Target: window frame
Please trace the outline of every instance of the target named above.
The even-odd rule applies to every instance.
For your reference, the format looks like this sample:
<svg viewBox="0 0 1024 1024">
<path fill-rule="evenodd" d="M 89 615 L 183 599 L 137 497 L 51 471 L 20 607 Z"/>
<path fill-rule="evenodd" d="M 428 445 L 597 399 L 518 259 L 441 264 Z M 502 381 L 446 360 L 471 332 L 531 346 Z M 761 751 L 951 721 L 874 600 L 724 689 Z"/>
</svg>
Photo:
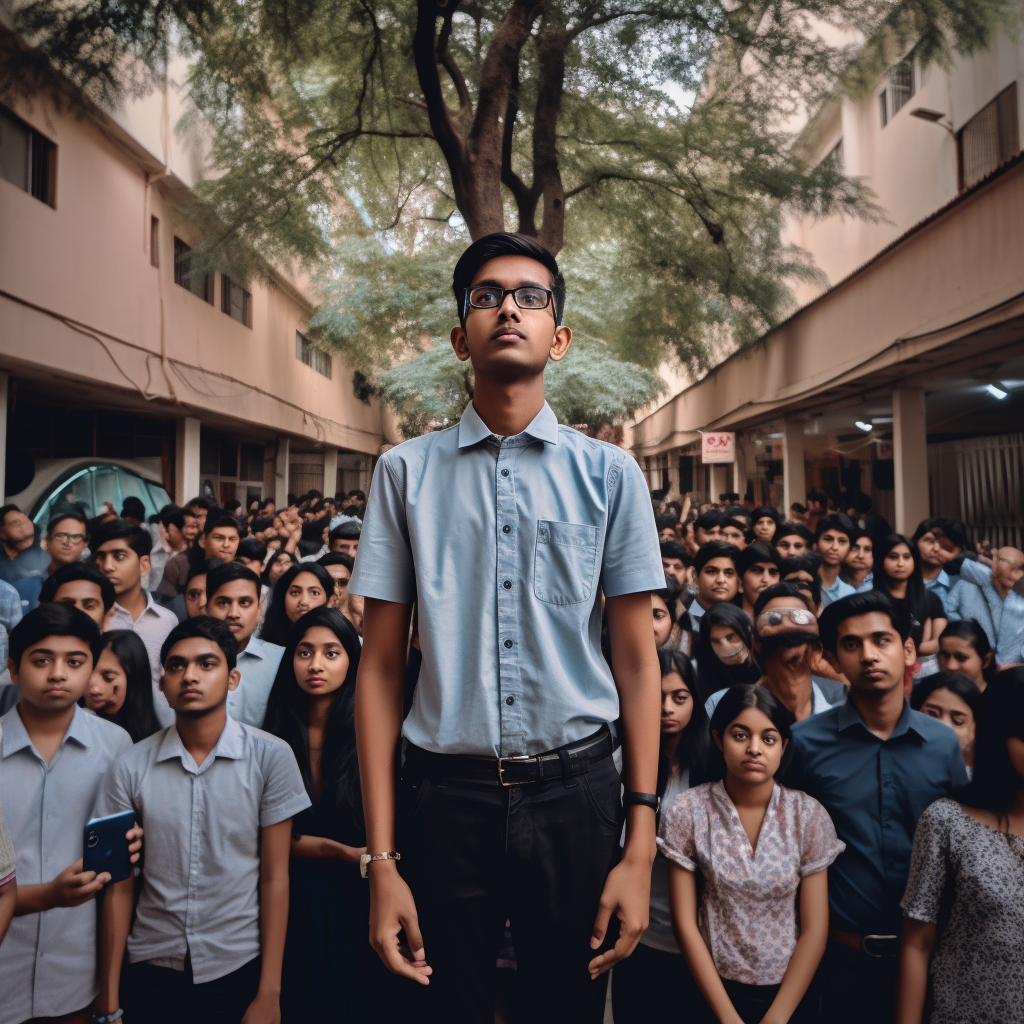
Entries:
<svg viewBox="0 0 1024 1024">
<path fill-rule="evenodd" d="M 209 304 L 213 305 L 213 273 L 203 274 L 202 291 L 198 291 L 193 287 L 189 253 L 191 253 L 193 247 L 175 234 L 174 239 L 174 283 L 178 285 Z"/>
<path fill-rule="evenodd" d="M 51 208 L 56 209 L 57 144 L 7 107 L 0 104 L 0 113 L 24 131 L 26 137 L 24 179 L 24 185 L 5 176 L 2 179 Z"/>
<path fill-rule="evenodd" d="M 300 331 L 296 329 L 296 359 L 330 381 L 332 377 L 332 371 L 333 359 L 332 354 L 316 346 Z"/>
<path fill-rule="evenodd" d="M 221 311 L 237 322 L 248 328 L 252 329 L 252 293 L 234 281 L 226 274 L 221 272 Z M 241 293 L 241 316 L 236 316 L 232 308 L 232 304 L 235 292 Z"/>
</svg>

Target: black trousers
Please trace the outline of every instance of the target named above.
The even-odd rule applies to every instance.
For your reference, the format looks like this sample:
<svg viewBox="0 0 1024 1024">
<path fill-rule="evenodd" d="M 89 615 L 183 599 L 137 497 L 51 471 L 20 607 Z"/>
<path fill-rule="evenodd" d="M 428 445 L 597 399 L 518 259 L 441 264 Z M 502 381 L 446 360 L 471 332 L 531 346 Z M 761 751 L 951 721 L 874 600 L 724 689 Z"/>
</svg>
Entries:
<svg viewBox="0 0 1024 1024">
<path fill-rule="evenodd" d="M 895 994 L 898 964 L 898 957 L 873 957 L 859 950 L 831 941 L 827 945 L 823 963 L 823 1018 L 829 1024 L 892 1024 L 895 1014 Z"/>
<path fill-rule="evenodd" d="M 258 956 L 234 972 L 209 982 L 194 984 L 191 963 L 187 960 L 183 972 L 145 962 L 125 964 L 122 974 L 121 987 L 122 1005 L 126 1021 L 150 1024 L 181 1024 L 187 1022 L 206 1024 L 240 1024 L 259 987 L 261 960 Z"/>
<path fill-rule="evenodd" d="M 723 978 L 723 984 L 735 1009 L 745 1024 L 759 1024 L 769 1009 L 781 985 L 749 985 Z M 818 1009 L 819 999 L 815 983 L 813 983 L 789 1019 L 789 1024 L 815 1024 L 820 1018 Z"/>
<path fill-rule="evenodd" d="M 630 957 L 616 965 L 612 972 L 611 987 L 614 1024 L 702 1024 L 713 1021 L 714 1017 L 691 975 L 683 955 L 657 949 L 640 944 Z"/>
<path fill-rule="evenodd" d="M 590 941 L 603 884 L 619 856 L 623 816 L 618 773 L 610 756 L 580 776 L 506 788 L 498 785 L 403 776 L 398 793 L 395 836 L 403 858 L 399 866 L 415 897 L 427 960 L 434 972 L 429 986 L 406 985 L 406 1020 L 443 1021 L 447 1024 L 494 1024 L 496 962 L 506 920 L 510 920 L 517 965 L 515 1018 L 538 1024 L 601 1024 L 608 976 L 591 981 L 586 967 L 590 960 L 615 943 L 614 927 L 599 951 L 590 950 Z"/>
</svg>

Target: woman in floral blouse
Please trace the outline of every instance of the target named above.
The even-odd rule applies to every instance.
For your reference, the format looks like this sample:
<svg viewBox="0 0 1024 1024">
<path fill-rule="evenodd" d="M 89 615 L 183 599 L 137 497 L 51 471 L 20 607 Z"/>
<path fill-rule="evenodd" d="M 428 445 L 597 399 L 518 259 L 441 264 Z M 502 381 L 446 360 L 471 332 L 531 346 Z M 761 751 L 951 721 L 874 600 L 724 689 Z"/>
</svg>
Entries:
<svg viewBox="0 0 1024 1024">
<path fill-rule="evenodd" d="M 730 688 L 719 703 L 709 725 L 718 754 L 718 781 L 684 791 L 662 814 L 658 845 L 671 864 L 670 883 L 673 923 L 691 971 L 715 1018 L 722 1024 L 778 1024 L 815 1021 L 814 998 L 807 995 L 827 942 L 828 904 L 826 869 L 844 848 L 824 807 L 802 792 L 786 789 L 774 782 L 787 750 L 792 715 L 763 687 L 743 685 Z"/>
</svg>

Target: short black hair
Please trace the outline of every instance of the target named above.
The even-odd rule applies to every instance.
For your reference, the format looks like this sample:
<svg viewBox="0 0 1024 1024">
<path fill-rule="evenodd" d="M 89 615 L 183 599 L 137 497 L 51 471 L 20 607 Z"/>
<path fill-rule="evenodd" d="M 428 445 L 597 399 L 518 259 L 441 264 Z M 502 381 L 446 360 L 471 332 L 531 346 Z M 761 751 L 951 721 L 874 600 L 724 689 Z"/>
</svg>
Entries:
<svg viewBox="0 0 1024 1024">
<path fill-rule="evenodd" d="M 185 503 L 185 508 L 201 508 L 209 512 L 216 508 L 216 503 L 212 500 L 203 496 L 196 496 Z"/>
<path fill-rule="evenodd" d="M 777 546 L 779 542 L 786 536 L 795 535 L 801 537 L 810 549 L 815 543 L 815 535 L 803 524 L 791 522 L 784 522 L 778 526 L 773 538 L 773 545 Z"/>
<path fill-rule="evenodd" d="M 814 611 L 809 605 L 806 595 L 792 583 L 786 582 L 781 582 L 766 588 L 758 594 L 753 607 L 753 615 L 755 620 L 771 600 L 782 598 L 792 598 L 801 601 L 810 611 Z"/>
<path fill-rule="evenodd" d="M 700 547 L 693 559 L 693 567 L 699 573 L 710 560 L 717 558 L 728 558 L 732 560 L 735 566 L 740 554 L 740 549 L 733 545 L 723 541 L 712 541 Z"/>
<path fill-rule="evenodd" d="M 822 517 L 818 522 L 815 534 L 815 540 L 819 539 L 824 533 L 829 531 L 846 535 L 851 544 L 861 535 L 861 530 L 845 512 L 835 512 Z"/>
<path fill-rule="evenodd" d="M 460 323 L 465 324 L 466 294 L 478 270 L 489 261 L 504 256 L 524 257 L 541 263 L 551 274 L 555 323 L 561 325 L 565 301 L 565 282 L 555 258 L 547 249 L 534 239 L 520 233 L 496 232 L 477 239 L 463 253 L 456 264 L 453 274 L 453 287 Z"/>
<path fill-rule="evenodd" d="M 750 545 L 740 552 L 736 562 L 737 573 L 741 576 L 755 565 L 765 563 L 780 567 L 780 559 L 777 552 L 770 546 L 762 542 L 757 542 Z"/>
<path fill-rule="evenodd" d="M 225 564 L 222 559 L 216 558 L 198 560 L 190 565 L 186 578 L 186 584 L 196 577 L 202 575 L 208 575 L 215 567 Z"/>
<path fill-rule="evenodd" d="M 232 499 L 224 503 L 225 512 L 226 511 L 233 514 L 241 509 L 241 502 L 237 499 Z"/>
<path fill-rule="evenodd" d="M 40 605 L 25 615 L 11 631 L 9 638 L 9 656 L 18 667 L 27 649 L 49 636 L 70 636 L 81 640 L 89 647 L 94 665 L 101 651 L 101 633 L 94 620 L 72 605 L 48 603 Z"/>
<path fill-rule="evenodd" d="M 218 589 L 232 582 L 243 581 L 251 583 L 255 589 L 257 600 L 260 595 L 261 583 L 258 575 L 242 563 L 236 562 L 222 562 L 208 570 L 207 577 L 206 593 L 208 603 Z"/>
<path fill-rule="evenodd" d="M 782 519 L 777 509 L 771 506 L 759 506 L 750 513 L 752 525 L 762 518 L 770 518 L 777 526 L 781 523 Z"/>
<path fill-rule="evenodd" d="M 95 528 L 89 542 L 93 557 L 103 545 L 115 540 L 125 540 L 129 547 L 140 557 L 151 555 L 152 545 L 152 537 L 147 528 L 131 524 L 122 519 L 114 519 Z"/>
<path fill-rule="evenodd" d="M 13 511 L 20 513 L 21 509 L 18 505 L 11 503 L 0 506 L 0 526 L 2 526 L 8 514 Z"/>
<path fill-rule="evenodd" d="M 242 559 L 257 560 L 262 564 L 266 559 L 268 551 L 267 545 L 258 539 L 250 536 L 240 541 L 239 545 L 236 552 L 236 559 Z"/>
<path fill-rule="evenodd" d="M 273 526 L 273 519 L 263 516 L 255 516 L 250 523 L 250 529 L 253 534 L 265 531 Z"/>
<path fill-rule="evenodd" d="M 71 509 L 54 515 L 48 521 L 46 533 L 48 539 L 51 537 L 56 527 L 61 521 L 69 519 L 79 522 L 84 528 L 83 532 L 88 533 L 88 520 L 83 513 L 75 509 Z"/>
<path fill-rule="evenodd" d="M 316 560 L 316 563 L 326 568 L 332 565 L 342 565 L 346 567 L 350 573 L 354 570 L 354 560 L 351 556 L 344 553 L 335 553 L 326 553 Z"/>
<path fill-rule="evenodd" d="M 221 509 L 212 509 L 208 513 L 203 529 L 203 536 L 206 536 L 215 529 L 220 528 L 234 528 L 241 538 L 243 531 L 238 519 L 234 516 Z"/>
<path fill-rule="evenodd" d="M 935 519 L 933 528 L 941 529 L 945 537 L 956 547 L 965 552 L 970 549 L 970 545 L 965 524 L 961 521 L 951 517 L 940 516 Z"/>
<path fill-rule="evenodd" d="M 209 615 L 202 615 L 194 618 L 184 620 L 171 630 L 161 646 L 160 655 L 161 665 L 166 665 L 169 654 L 175 645 L 182 641 L 195 638 L 202 638 L 210 640 L 216 644 L 225 655 L 229 670 L 233 670 L 236 666 L 238 651 L 238 646 L 231 629 L 222 621 Z"/>
<path fill-rule="evenodd" d="M 694 522 L 695 529 L 709 530 L 721 525 L 722 521 L 726 517 L 720 512 L 713 509 L 703 513 L 696 518 Z"/>
<path fill-rule="evenodd" d="M 121 513 L 121 518 L 128 516 L 142 520 L 145 516 L 145 507 L 141 499 L 136 496 L 128 496 L 123 501 Z"/>
<path fill-rule="evenodd" d="M 179 506 L 172 504 L 164 506 L 159 512 L 158 517 L 160 523 L 165 529 L 173 525 L 180 530 L 184 528 L 184 522 L 186 514 L 193 518 L 192 514 Z"/>
<path fill-rule="evenodd" d="M 356 540 L 360 539 L 361 533 L 361 528 L 358 523 L 351 521 L 347 521 L 342 523 L 330 530 L 328 537 L 329 542 L 333 542 L 341 539 L 352 540 Z"/>
<path fill-rule="evenodd" d="M 682 561 L 686 566 L 689 562 L 689 557 L 686 552 L 684 547 L 679 542 L 673 541 L 667 541 L 660 544 L 660 554 L 663 559 L 677 559 Z"/>
<path fill-rule="evenodd" d="M 904 603 L 894 602 L 889 596 L 876 590 L 846 596 L 825 607 L 819 619 L 819 633 L 824 649 L 836 655 L 840 625 L 851 618 L 880 612 L 888 617 L 893 627 L 904 643 L 911 635 L 912 619 L 910 611 Z"/>
<path fill-rule="evenodd" d="M 48 604 L 54 602 L 57 592 L 64 584 L 80 581 L 92 583 L 98 586 L 105 611 L 109 611 L 117 599 L 113 585 L 95 564 L 90 562 L 78 561 L 62 567 L 45 579 L 39 592 L 39 602 Z"/>
</svg>

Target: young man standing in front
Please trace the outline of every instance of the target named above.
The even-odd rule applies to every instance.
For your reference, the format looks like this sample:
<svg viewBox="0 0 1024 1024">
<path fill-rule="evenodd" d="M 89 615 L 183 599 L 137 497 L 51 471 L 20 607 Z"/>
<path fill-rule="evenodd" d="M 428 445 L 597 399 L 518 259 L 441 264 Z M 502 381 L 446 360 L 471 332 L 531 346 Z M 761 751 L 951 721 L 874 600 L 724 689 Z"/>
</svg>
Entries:
<svg viewBox="0 0 1024 1024">
<path fill-rule="evenodd" d="M 543 369 L 567 355 L 572 332 L 561 324 L 565 288 L 553 256 L 529 238 L 496 233 L 471 244 L 455 268 L 454 287 L 461 324 L 451 332 L 457 358 L 473 363 L 474 397 L 458 425 L 405 442 L 382 456 L 374 475 L 351 591 L 365 597 L 365 639 L 356 698 L 358 745 L 367 827 L 372 943 L 391 970 L 423 984 L 416 1010 L 426 1019 L 481 1024 L 494 1020 L 494 965 L 506 919 L 511 919 L 520 994 L 533 1022 L 601 1021 L 608 968 L 633 950 L 647 923 L 650 876 L 654 852 L 660 677 L 650 624 L 650 591 L 665 585 L 646 481 L 627 452 L 560 425 L 544 399 Z M 423 661 L 411 711 L 402 725 L 403 681 L 412 602 L 416 601 Z M 608 725 L 618 719 L 623 739 L 626 835 L 620 852 L 623 807 Z M 609 623 L 612 670 L 601 654 L 601 590 Z M 408 741 L 396 787 L 396 758 L 400 729 Z"/>
</svg>

